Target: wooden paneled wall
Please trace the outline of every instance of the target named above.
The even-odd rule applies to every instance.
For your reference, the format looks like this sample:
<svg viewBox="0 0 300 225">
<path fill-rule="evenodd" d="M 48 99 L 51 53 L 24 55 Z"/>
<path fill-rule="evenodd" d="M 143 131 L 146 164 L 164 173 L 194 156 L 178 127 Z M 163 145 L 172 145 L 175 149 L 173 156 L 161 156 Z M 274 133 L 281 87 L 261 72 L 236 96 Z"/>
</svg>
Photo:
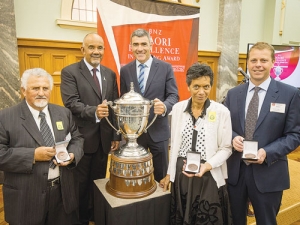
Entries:
<svg viewBox="0 0 300 225">
<path fill-rule="evenodd" d="M 60 41 L 40 40 L 32 39 L 18 39 L 18 48 L 19 58 L 20 76 L 27 69 L 39 67 L 44 69 L 53 76 L 54 82 L 54 86 L 52 91 L 51 96 L 50 102 L 58 104 L 63 105 L 60 92 L 61 75 L 61 71 L 64 67 L 73 63 L 81 60 L 83 56 L 80 50 L 81 43 L 70 42 Z"/>
<path fill-rule="evenodd" d="M 242 71 L 246 71 L 246 66 L 247 54 L 240 54 L 239 57 L 239 67 L 240 67 L 244 70 Z M 238 84 L 241 83 L 244 78 L 244 76 L 240 73 L 238 73 L 238 80 L 237 78 Z"/>
<path fill-rule="evenodd" d="M 61 73 L 62 68 L 73 63 L 81 60 L 83 56 L 80 50 L 81 43 L 77 42 L 56 41 L 50 40 L 28 39 L 19 38 L 18 41 L 19 65 L 20 67 L 20 76 L 27 69 L 38 67 L 43 68 L 53 76 L 54 80 L 54 85 L 53 90 L 51 96 L 50 102 L 58 104 L 63 105 L 60 93 Z M 215 100 L 216 98 L 216 92 L 218 77 L 218 60 L 220 56 L 220 52 L 210 51 L 198 51 L 198 61 L 208 64 L 212 69 L 215 75 L 214 80 L 214 84 L 209 98 Z M 246 54 L 240 54 L 239 61 L 239 65 L 244 71 L 246 68 Z M 240 73 L 238 76 L 238 82 L 243 81 L 243 77 Z"/>
<path fill-rule="evenodd" d="M 220 52 L 202 51 L 198 51 L 198 62 L 207 64 L 208 65 L 212 68 L 214 75 L 214 80 L 211 92 L 209 98 L 209 99 L 216 100 L 216 95 L 218 76 L 218 60 L 220 56 Z"/>
</svg>

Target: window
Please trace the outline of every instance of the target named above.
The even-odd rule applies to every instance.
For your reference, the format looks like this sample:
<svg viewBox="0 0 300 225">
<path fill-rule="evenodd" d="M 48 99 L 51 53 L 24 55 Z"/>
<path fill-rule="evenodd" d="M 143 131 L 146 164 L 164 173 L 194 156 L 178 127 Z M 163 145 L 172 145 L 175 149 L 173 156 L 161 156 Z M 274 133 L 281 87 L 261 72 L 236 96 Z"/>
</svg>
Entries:
<svg viewBox="0 0 300 225">
<path fill-rule="evenodd" d="M 96 9 L 97 3 L 96 5 L 96 0 L 74 0 L 72 8 L 72 14 L 71 19 L 73 20 L 91 22 L 97 22 L 97 13 Z"/>
<path fill-rule="evenodd" d="M 96 31 L 97 25 L 97 8 L 96 10 L 97 4 L 97 0 L 62 0 L 61 3 L 61 16 L 60 18 L 56 20 L 56 24 L 61 27 L 63 28 L 83 30 Z"/>
</svg>

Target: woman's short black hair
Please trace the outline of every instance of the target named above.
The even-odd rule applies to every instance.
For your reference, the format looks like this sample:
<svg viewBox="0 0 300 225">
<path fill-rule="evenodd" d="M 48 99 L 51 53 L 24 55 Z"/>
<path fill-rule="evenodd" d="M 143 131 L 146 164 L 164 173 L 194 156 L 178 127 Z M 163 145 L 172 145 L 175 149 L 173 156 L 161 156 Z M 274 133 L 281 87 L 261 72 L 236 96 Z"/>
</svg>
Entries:
<svg viewBox="0 0 300 225">
<path fill-rule="evenodd" d="M 194 63 L 187 71 L 186 78 L 186 82 L 189 87 L 192 81 L 192 80 L 197 79 L 197 78 L 206 76 L 210 77 L 210 84 L 212 87 L 213 83 L 213 72 L 211 68 L 207 64 L 196 62 L 198 63 Z"/>
</svg>

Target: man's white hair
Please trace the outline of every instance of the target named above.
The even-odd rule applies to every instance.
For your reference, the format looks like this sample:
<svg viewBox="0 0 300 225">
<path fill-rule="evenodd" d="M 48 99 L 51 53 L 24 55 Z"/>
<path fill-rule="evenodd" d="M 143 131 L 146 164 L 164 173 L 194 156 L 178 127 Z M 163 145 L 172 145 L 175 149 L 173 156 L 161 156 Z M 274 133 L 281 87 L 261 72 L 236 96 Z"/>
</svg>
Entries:
<svg viewBox="0 0 300 225">
<path fill-rule="evenodd" d="M 29 69 L 25 71 L 24 72 L 21 78 L 21 87 L 25 89 L 26 91 L 27 87 L 28 78 L 32 76 L 40 77 L 44 77 L 48 78 L 48 79 L 50 83 L 50 90 L 52 90 L 53 86 L 53 77 L 47 72 L 44 69 L 40 68 L 32 68 L 34 69 Z"/>
</svg>

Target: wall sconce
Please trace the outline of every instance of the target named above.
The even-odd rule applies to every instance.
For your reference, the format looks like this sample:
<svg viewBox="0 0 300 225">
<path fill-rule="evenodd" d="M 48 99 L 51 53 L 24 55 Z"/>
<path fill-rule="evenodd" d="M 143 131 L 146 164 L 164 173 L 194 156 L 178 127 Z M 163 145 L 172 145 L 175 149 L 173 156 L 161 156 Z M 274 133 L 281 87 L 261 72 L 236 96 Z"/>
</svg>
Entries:
<svg viewBox="0 0 300 225">
<path fill-rule="evenodd" d="M 279 35 L 282 36 L 283 32 L 284 23 L 285 15 L 286 4 L 285 0 L 282 0 L 281 5 L 281 9 L 280 24 Z"/>
</svg>

